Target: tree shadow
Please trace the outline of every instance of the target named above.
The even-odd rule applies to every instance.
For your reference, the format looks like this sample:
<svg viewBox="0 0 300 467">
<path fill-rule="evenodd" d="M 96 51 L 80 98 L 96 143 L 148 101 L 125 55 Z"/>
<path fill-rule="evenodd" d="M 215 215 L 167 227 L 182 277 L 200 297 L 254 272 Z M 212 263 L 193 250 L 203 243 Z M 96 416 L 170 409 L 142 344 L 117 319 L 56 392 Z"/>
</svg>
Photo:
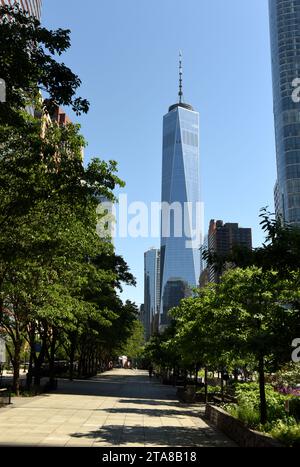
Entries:
<svg viewBox="0 0 300 467">
<path fill-rule="evenodd" d="M 70 381 L 66 379 L 58 379 L 58 386 L 54 393 L 59 394 L 105 396 L 127 399 L 128 398 L 153 400 L 160 399 L 177 400 L 176 393 L 176 388 L 163 385 L 158 381 L 151 380 L 143 375 L 137 374 L 133 374 L 129 376 L 125 375 L 111 374 L 99 375 L 99 376 L 84 380 L 78 380 Z"/>
<path fill-rule="evenodd" d="M 74 438 L 91 439 L 95 440 L 94 446 L 107 444 L 107 446 L 130 446 L 130 444 L 146 446 L 199 447 L 231 447 L 235 444 L 227 438 L 210 427 L 193 428 L 168 426 L 158 427 L 139 427 L 141 426 L 124 427 L 120 425 L 109 425 L 87 433 L 74 433 L 70 435 Z"/>
<path fill-rule="evenodd" d="M 175 395 L 173 399 L 169 401 L 162 399 L 155 398 L 157 399 L 140 398 L 130 399 L 132 398 L 124 399 L 120 399 L 119 401 L 120 403 L 129 404 L 140 404 L 144 405 L 161 406 L 167 406 L 185 408 L 190 407 L 192 408 L 196 406 L 201 408 L 201 404 L 196 404 L 181 402 L 179 402 Z"/>
<path fill-rule="evenodd" d="M 109 414 L 130 415 L 143 415 L 151 417 L 159 417 L 186 416 L 199 416 L 199 411 L 191 408 L 190 410 L 186 408 L 185 410 L 178 410 L 175 408 L 177 404 L 173 404 L 174 409 L 164 409 L 140 408 L 142 409 L 136 408 L 130 408 L 126 407 L 122 408 L 96 409 L 96 411 L 104 412 L 108 412 Z M 162 402 L 163 406 L 165 404 Z"/>
</svg>

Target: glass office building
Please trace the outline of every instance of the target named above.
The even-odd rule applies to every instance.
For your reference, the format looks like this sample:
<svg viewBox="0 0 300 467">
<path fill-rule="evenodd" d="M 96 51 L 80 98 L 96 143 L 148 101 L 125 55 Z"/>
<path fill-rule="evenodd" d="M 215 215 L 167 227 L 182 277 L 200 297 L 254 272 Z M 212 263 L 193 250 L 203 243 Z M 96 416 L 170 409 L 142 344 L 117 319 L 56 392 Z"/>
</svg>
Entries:
<svg viewBox="0 0 300 467">
<path fill-rule="evenodd" d="M 292 96 L 295 89 L 295 79 L 300 77 L 300 0 L 269 0 L 270 27 L 272 62 L 274 109 L 276 144 L 277 168 L 277 180 L 274 192 L 276 214 L 281 215 L 286 222 L 293 224 L 300 224 L 300 103 L 295 102 Z"/>
<path fill-rule="evenodd" d="M 160 310 L 159 306 L 160 302 L 160 250 L 153 248 L 144 253 L 144 323 L 146 339 L 158 331 L 159 321 L 159 314 Z"/>
<path fill-rule="evenodd" d="M 191 288 L 198 286 L 200 274 L 200 242 L 191 246 L 189 242 L 192 230 L 196 228 L 196 218 L 199 213 L 200 199 L 199 166 L 199 115 L 190 105 L 182 103 L 181 98 L 179 103 L 171 106 L 168 113 L 164 116 L 163 131 L 162 195 L 162 221 L 161 244 L 161 283 L 160 330 L 171 322 L 168 313 L 171 308 L 178 305 L 181 299 L 191 294 Z"/>
</svg>

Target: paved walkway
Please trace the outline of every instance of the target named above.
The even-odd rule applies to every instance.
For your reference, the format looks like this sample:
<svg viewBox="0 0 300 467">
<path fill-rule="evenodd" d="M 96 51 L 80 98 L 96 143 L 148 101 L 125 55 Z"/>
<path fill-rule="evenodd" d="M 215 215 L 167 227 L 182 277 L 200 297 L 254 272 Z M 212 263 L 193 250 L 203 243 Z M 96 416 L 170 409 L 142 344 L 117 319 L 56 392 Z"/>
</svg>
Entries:
<svg viewBox="0 0 300 467">
<path fill-rule="evenodd" d="M 213 447 L 234 446 L 233 442 L 210 426 L 201 417 L 203 406 L 189 406 L 179 403 L 175 395 L 175 388 L 168 386 L 163 386 L 154 378 L 150 381 L 145 372 L 133 370 L 114 370 L 87 381 L 59 381 L 59 386 L 56 392 L 29 399 L 14 399 L 12 406 L 0 410 L 0 445 L 19 446 L 86 446 L 103 447 L 116 446 L 177 447 L 182 446 L 187 447 L 206 446 Z"/>
</svg>

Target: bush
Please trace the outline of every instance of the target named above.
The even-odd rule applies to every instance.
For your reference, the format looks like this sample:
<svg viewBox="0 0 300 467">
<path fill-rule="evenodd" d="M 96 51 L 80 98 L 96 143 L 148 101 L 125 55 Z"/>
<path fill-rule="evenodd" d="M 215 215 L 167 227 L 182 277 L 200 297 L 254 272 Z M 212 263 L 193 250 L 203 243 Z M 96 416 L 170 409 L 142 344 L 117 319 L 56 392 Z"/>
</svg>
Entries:
<svg viewBox="0 0 300 467">
<path fill-rule="evenodd" d="M 212 386 L 208 385 L 207 388 L 207 393 L 210 394 L 219 394 L 221 393 L 221 389 L 220 388 L 216 386 Z M 197 394 L 205 394 L 205 387 L 201 387 L 198 391 L 197 389 Z"/>
<path fill-rule="evenodd" d="M 285 421 L 279 420 L 273 424 L 273 426 L 269 431 L 271 435 L 279 440 L 283 443 L 290 447 L 300 447 L 300 425 L 296 421 L 296 420 L 291 417 Z"/>
<path fill-rule="evenodd" d="M 297 387 L 297 384 L 300 384 L 300 364 L 298 363 L 292 363 L 288 364 L 279 371 L 276 375 L 276 380 L 278 385 L 283 387 L 286 386 L 294 388 Z"/>
<path fill-rule="evenodd" d="M 237 399 L 237 404 L 229 404 L 224 407 L 229 413 L 239 419 L 247 426 L 254 429 L 259 427 L 260 421 L 260 401 L 259 388 L 257 383 L 238 383 L 235 387 L 235 395 Z M 266 395 L 267 407 L 268 421 L 271 422 L 281 419 L 285 420 L 287 416 L 285 409 L 285 402 L 287 398 L 283 395 L 276 392 L 271 384 L 266 384 Z"/>
<path fill-rule="evenodd" d="M 238 419 L 248 427 L 253 429 L 258 427 L 257 426 L 259 425 L 260 421 L 260 414 L 258 410 L 253 408 L 252 406 L 233 404 L 228 404 L 224 406 L 224 408 L 229 414 Z"/>
<path fill-rule="evenodd" d="M 286 396 L 283 395 L 276 392 L 271 384 L 267 384 L 265 387 L 266 393 L 267 409 L 268 417 L 268 421 L 271 421 L 285 418 L 286 416 L 285 406 Z M 246 406 L 259 413 L 260 407 L 260 401 L 259 388 L 257 383 L 244 383 L 236 386 L 236 395 L 238 402 L 238 406 Z"/>
<path fill-rule="evenodd" d="M 300 421 L 300 399 L 299 397 L 297 398 L 291 398 L 289 402 L 290 415 L 294 417 L 299 423 Z"/>
</svg>

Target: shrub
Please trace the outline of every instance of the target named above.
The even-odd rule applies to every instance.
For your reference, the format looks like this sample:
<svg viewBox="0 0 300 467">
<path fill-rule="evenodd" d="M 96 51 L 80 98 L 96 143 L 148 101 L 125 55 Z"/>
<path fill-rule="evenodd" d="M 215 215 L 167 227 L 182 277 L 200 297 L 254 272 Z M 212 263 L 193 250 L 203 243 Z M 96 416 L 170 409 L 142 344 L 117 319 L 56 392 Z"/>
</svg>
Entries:
<svg viewBox="0 0 300 467">
<path fill-rule="evenodd" d="M 271 421 L 278 419 L 285 418 L 286 414 L 285 410 L 285 406 L 286 396 L 283 395 L 276 392 L 271 384 L 267 384 L 265 387 L 266 392 L 266 396 L 268 415 L 268 420 Z M 237 385 L 236 390 L 236 396 L 238 401 L 238 405 L 241 406 L 251 407 L 255 411 L 259 412 L 260 406 L 260 401 L 259 388 L 257 383 L 246 383 Z"/>
<path fill-rule="evenodd" d="M 270 434 L 275 438 L 279 439 L 283 443 L 290 447 L 300 447 L 300 425 L 296 421 L 296 420 L 291 417 L 285 421 L 281 420 L 276 421 L 273 426 L 270 430 Z"/>
<path fill-rule="evenodd" d="M 296 388 L 297 384 L 300 384 L 300 364 L 298 363 L 292 363 L 288 364 L 279 371 L 276 375 L 276 380 L 278 385 L 283 387 L 286 386 L 294 388 Z"/>
<path fill-rule="evenodd" d="M 225 406 L 225 410 L 243 422 L 247 426 L 250 428 L 258 428 L 260 421 L 260 401 L 259 388 L 257 383 L 238 383 L 235 388 L 235 395 L 237 399 L 237 404 L 230 404 Z M 285 409 L 286 396 L 282 395 L 275 391 L 272 385 L 268 384 L 266 386 L 266 396 L 268 416 L 268 421 L 270 422 L 281 419 L 285 419 L 287 416 Z"/>
<path fill-rule="evenodd" d="M 260 415 L 259 411 L 255 409 L 254 410 L 252 406 L 233 404 L 229 404 L 224 406 L 224 409 L 233 416 L 243 422 L 247 427 L 255 429 L 259 424 L 260 422 Z"/>
<path fill-rule="evenodd" d="M 291 398 L 289 401 L 289 405 L 290 415 L 292 415 L 299 423 L 300 419 L 300 398 L 298 397 L 296 398 Z"/>
<path fill-rule="evenodd" d="M 210 394 L 219 394 L 221 393 L 221 389 L 220 388 L 216 386 L 212 386 L 208 385 L 207 388 L 207 393 Z M 205 394 L 205 387 L 201 387 L 198 391 L 197 389 L 197 394 Z"/>
</svg>

